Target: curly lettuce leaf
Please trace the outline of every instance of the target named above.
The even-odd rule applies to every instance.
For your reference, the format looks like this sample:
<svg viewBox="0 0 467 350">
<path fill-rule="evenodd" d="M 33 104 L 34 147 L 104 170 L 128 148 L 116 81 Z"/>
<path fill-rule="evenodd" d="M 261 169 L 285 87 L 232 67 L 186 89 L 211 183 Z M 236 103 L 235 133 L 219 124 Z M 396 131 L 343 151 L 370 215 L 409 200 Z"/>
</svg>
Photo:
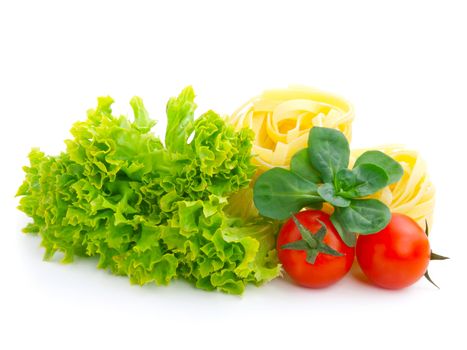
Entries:
<svg viewBox="0 0 467 350">
<path fill-rule="evenodd" d="M 167 149 L 172 152 L 184 153 L 187 147 L 187 141 L 193 130 L 194 116 L 194 112 L 197 106 L 194 102 L 195 95 L 191 85 L 182 91 L 178 97 L 173 97 L 168 101 L 166 110 L 167 116 L 167 127 L 165 137 L 165 141 Z"/>
<path fill-rule="evenodd" d="M 34 148 L 29 155 L 30 165 L 24 168 L 25 180 L 17 194 L 21 196 L 19 208 L 34 220 L 23 230 L 28 233 L 40 233 L 47 260 L 59 252 L 63 253 L 63 262 L 71 262 L 75 256 L 95 256 L 99 258 L 98 267 L 110 270 L 113 274 L 129 276 L 131 283 L 143 285 L 149 283 L 165 285 L 174 279 L 184 278 L 203 290 L 216 290 L 239 295 L 249 282 L 258 285 L 277 277 L 279 270 L 274 243 L 277 224 L 255 215 L 243 216 L 232 210 L 236 194 L 247 190 L 255 170 L 250 161 L 252 133 L 246 129 L 236 133 L 216 112 L 209 111 L 194 122 L 194 92 L 188 87 L 176 98 L 170 100 L 167 107 L 168 119 L 166 146 L 149 131 L 156 122 L 150 119 L 141 99 L 134 97 L 131 102 L 135 117 L 132 123 L 125 116 L 113 117 L 111 107 L 113 100 L 109 97 L 99 98 L 97 108 L 89 111 L 85 121 L 75 123 L 71 129 L 72 139 L 66 141 L 66 151 L 57 156 L 48 156 Z M 193 140 L 188 144 L 188 138 L 193 132 Z"/>
</svg>

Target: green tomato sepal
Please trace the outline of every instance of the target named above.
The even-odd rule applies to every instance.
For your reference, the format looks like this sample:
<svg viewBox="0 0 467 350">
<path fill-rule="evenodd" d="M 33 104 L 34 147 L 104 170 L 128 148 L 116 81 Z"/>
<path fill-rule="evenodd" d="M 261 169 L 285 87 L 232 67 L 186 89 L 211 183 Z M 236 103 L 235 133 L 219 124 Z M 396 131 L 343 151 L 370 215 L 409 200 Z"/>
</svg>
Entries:
<svg viewBox="0 0 467 350">
<path fill-rule="evenodd" d="M 292 218 L 299 231 L 301 235 L 302 239 L 282 245 L 281 248 L 283 249 L 296 250 L 301 250 L 306 252 L 306 263 L 314 264 L 319 253 L 327 254 L 334 256 L 343 256 L 343 254 L 335 250 L 328 245 L 323 241 L 327 231 L 325 224 L 319 220 L 317 221 L 322 225 L 317 232 L 313 234 L 292 214 Z"/>
</svg>

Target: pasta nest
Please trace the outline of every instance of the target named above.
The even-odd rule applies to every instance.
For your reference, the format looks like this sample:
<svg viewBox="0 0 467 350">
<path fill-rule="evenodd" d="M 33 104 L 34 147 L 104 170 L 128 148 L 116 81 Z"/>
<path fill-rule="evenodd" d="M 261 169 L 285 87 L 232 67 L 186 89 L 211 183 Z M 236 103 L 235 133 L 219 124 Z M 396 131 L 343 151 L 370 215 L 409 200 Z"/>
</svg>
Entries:
<svg viewBox="0 0 467 350">
<path fill-rule="evenodd" d="M 338 129 L 350 140 L 354 115 L 353 107 L 345 100 L 335 95 L 307 87 L 297 86 L 291 86 L 287 89 L 278 89 L 268 90 L 248 101 L 232 114 L 228 121 L 235 126 L 237 130 L 247 127 L 256 132 L 252 150 L 254 163 L 259 167 L 259 171 L 264 171 L 273 167 L 288 167 L 291 157 L 298 151 L 307 147 L 309 130 L 314 126 L 319 126 Z"/>
<path fill-rule="evenodd" d="M 375 198 L 380 200 L 390 208 L 391 212 L 401 213 L 407 215 L 416 221 L 420 227 L 426 228 L 427 223 L 430 228 L 433 222 L 433 217 L 435 202 L 435 188 L 429 177 L 426 162 L 421 158 L 419 153 L 413 150 L 406 149 L 402 146 L 398 145 L 386 145 L 388 146 L 371 147 L 371 149 L 381 151 L 390 156 L 401 164 L 404 170 L 402 178 L 397 182 L 388 186 L 370 197 Z M 352 165 L 357 157 L 369 149 L 359 149 L 351 152 L 351 163 Z"/>
</svg>

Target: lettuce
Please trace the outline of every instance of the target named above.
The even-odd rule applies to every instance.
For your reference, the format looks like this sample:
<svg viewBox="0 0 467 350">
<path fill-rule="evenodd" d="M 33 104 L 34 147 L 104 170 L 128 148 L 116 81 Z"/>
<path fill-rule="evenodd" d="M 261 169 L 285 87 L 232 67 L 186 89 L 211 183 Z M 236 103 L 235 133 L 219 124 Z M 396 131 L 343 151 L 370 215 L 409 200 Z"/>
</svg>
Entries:
<svg viewBox="0 0 467 350">
<path fill-rule="evenodd" d="M 259 285 L 278 276 L 279 268 L 275 248 L 275 234 L 278 230 L 277 223 L 257 215 L 239 215 L 235 208 L 243 205 L 240 194 L 249 191 L 249 186 L 255 167 L 250 163 L 252 132 L 246 129 L 236 132 L 215 112 L 209 111 L 195 120 L 194 92 L 189 86 L 176 98 L 170 99 L 167 106 L 167 130 L 164 144 L 150 132 L 155 123 L 149 116 L 140 98 L 134 97 L 130 103 L 134 113 L 133 123 L 123 116 L 113 117 L 111 107 L 113 100 L 109 97 L 99 97 L 97 108 L 88 112 L 86 120 L 74 124 L 71 130 L 73 138 L 65 141 L 67 150 L 57 156 L 48 156 L 35 148 L 29 154 L 30 166 L 24 167 L 25 179 L 17 194 L 21 196 L 19 208 L 34 220 L 23 230 L 27 233 L 39 233 L 48 260 L 57 252 L 63 253 L 63 262 L 71 262 L 75 256 L 97 256 L 99 268 L 107 269 L 115 274 L 128 276 L 132 283 L 143 285 L 147 283 L 166 285 L 173 279 L 182 278 L 189 281 L 198 288 L 241 295 L 247 283 Z"/>
</svg>

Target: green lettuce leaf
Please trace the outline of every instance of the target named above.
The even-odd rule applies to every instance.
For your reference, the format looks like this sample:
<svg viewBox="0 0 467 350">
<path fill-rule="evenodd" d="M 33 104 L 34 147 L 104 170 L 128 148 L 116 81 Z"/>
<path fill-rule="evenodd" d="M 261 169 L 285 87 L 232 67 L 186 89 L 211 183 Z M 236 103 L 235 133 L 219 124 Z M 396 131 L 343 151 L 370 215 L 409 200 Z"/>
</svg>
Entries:
<svg viewBox="0 0 467 350">
<path fill-rule="evenodd" d="M 58 252 L 63 253 L 63 262 L 71 262 L 75 256 L 95 256 L 99 258 L 98 267 L 110 270 L 113 274 L 128 276 L 132 283 L 143 285 L 149 283 L 165 285 L 178 278 L 184 278 L 198 288 L 240 294 L 248 283 L 258 285 L 279 276 L 279 267 L 275 249 L 275 234 L 278 229 L 277 223 L 261 217 L 252 209 L 247 216 L 234 208 L 242 205 L 242 193 L 248 193 L 251 178 L 256 168 L 250 163 L 252 132 L 246 129 L 236 133 L 216 112 L 209 111 L 194 121 L 194 91 L 187 87 L 178 97 L 170 100 L 167 106 L 168 123 L 165 145 L 150 132 L 155 123 L 148 115 L 141 99 L 136 97 L 131 100 L 134 116 L 133 123 L 124 116 L 113 116 L 111 108 L 113 101 L 110 97 L 99 98 L 97 108 L 89 111 L 86 120 L 74 124 L 71 130 L 73 138 L 65 141 L 67 150 L 57 156 L 48 156 L 34 148 L 29 155 L 30 165 L 24 168 L 26 178 L 16 194 L 21 197 L 19 208 L 34 220 L 23 231 L 41 235 L 46 260 Z"/>
<path fill-rule="evenodd" d="M 172 152 L 178 152 L 183 153 L 187 147 L 187 141 L 193 130 L 194 116 L 194 112 L 196 108 L 196 104 L 194 102 L 195 94 L 191 86 L 185 88 L 177 98 L 173 97 L 168 101 L 166 110 L 167 114 L 167 127 L 165 137 L 165 142 L 168 150 Z"/>
</svg>

